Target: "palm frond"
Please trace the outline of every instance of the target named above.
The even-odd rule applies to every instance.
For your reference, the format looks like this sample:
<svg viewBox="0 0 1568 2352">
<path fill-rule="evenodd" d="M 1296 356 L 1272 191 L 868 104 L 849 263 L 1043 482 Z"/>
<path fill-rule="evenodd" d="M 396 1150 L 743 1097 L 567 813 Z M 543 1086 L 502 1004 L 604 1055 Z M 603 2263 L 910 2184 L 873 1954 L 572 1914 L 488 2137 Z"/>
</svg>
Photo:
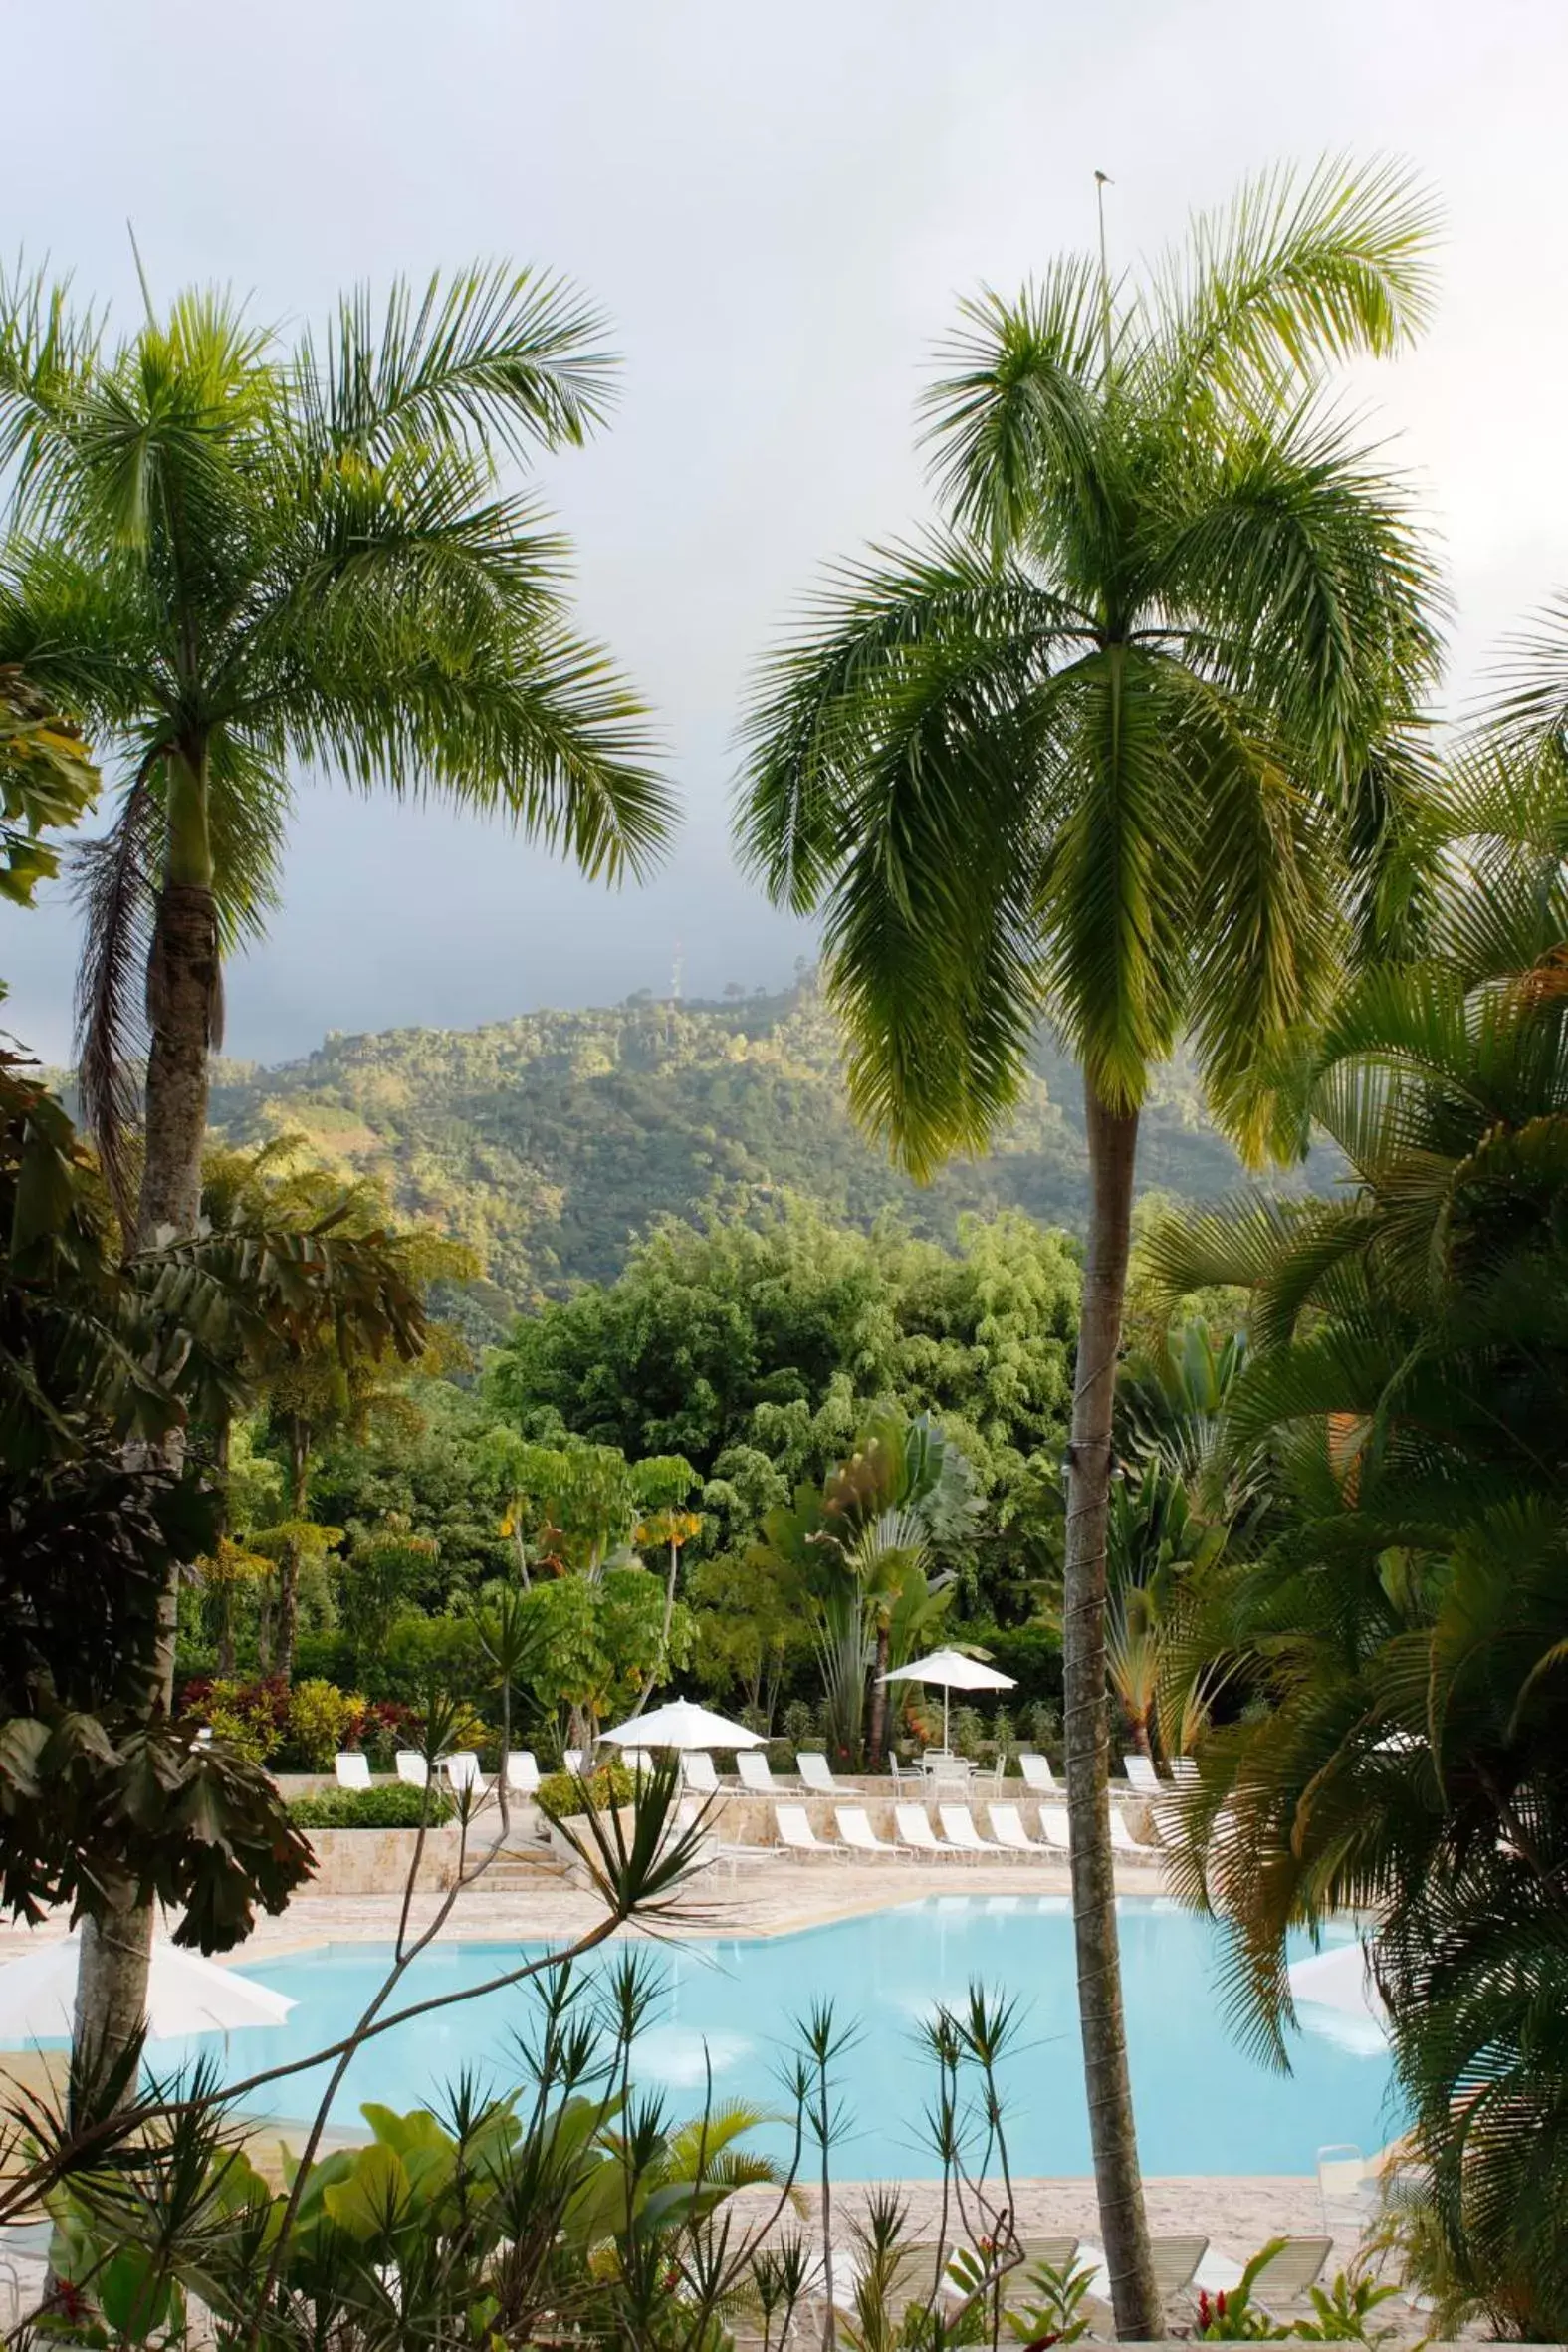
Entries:
<svg viewBox="0 0 1568 2352">
<path fill-rule="evenodd" d="M 1389 356 L 1412 341 L 1431 314 L 1435 293 L 1432 254 L 1441 217 L 1434 199 L 1410 168 L 1392 159 L 1357 167 L 1344 158 L 1326 158 L 1305 175 L 1282 168 L 1253 178 L 1225 212 L 1199 216 L 1186 247 L 1171 255 L 1157 276 L 1156 305 L 1166 344 L 1169 394 L 1180 408 L 1209 393 L 1243 402 L 1315 379 L 1324 365 L 1366 354 Z"/>
<path fill-rule="evenodd" d="M 1026 534 L 1043 502 L 1089 496 L 1101 434 L 1100 395 L 1102 317 L 1098 268 L 1089 256 L 1067 258 L 1009 303 L 991 291 L 960 306 L 965 330 L 942 345 L 938 357 L 958 371 L 944 374 L 922 397 L 928 440 L 936 445 L 936 485 L 957 526 L 1000 551 Z"/>
<path fill-rule="evenodd" d="M 162 834 L 162 811 L 152 782 L 157 753 L 146 755 L 124 796 L 112 830 L 100 841 L 79 846 L 74 853 L 75 894 L 84 919 L 84 948 L 78 976 L 76 1010 L 78 1080 L 84 1112 L 125 1235 L 134 1231 L 133 1170 L 128 1141 L 138 1122 L 140 1083 L 147 1048 L 144 989 L 151 949 Z"/>
<path fill-rule="evenodd" d="M 296 359 L 297 397 L 312 432 L 338 456 L 352 452 L 379 464 L 399 451 L 448 448 L 485 452 L 495 447 L 521 459 L 534 447 L 582 442 L 607 413 L 614 360 L 602 345 L 604 321 L 565 280 L 498 265 L 430 279 L 418 299 L 404 280 L 394 284 L 378 320 L 366 288 L 343 300 L 320 354 L 307 337 Z"/>
</svg>

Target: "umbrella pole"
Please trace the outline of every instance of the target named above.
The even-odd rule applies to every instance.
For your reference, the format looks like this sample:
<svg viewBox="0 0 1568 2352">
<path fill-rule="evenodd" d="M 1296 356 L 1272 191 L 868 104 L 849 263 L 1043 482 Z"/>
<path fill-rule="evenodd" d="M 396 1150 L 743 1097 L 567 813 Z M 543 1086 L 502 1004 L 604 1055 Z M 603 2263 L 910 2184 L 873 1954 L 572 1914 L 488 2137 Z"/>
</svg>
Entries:
<svg viewBox="0 0 1568 2352">
<path fill-rule="evenodd" d="M 951 1754 L 949 1728 L 950 1686 L 944 1684 L 944 1738 L 943 1745 L 945 1754 Z"/>
</svg>

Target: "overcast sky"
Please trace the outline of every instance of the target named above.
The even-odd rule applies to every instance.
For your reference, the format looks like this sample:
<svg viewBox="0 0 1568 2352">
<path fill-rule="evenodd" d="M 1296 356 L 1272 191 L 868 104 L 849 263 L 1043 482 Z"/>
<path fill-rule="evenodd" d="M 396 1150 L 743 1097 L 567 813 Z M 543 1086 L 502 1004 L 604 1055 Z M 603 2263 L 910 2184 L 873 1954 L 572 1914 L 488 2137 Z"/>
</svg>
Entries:
<svg viewBox="0 0 1568 2352">
<path fill-rule="evenodd" d="M 1499 632 L 1568 579 L 1568 473 L 1562 461 L 1568 335 L 1562 280 L 1568 151 L 1561 129 L 1568 19 L 1562 0 L 1124 0 L 1096 8 L 1070 0 L 134 0 L 10 12 L 0 247 L 73 269 L 80 289 L 135 313 L 127 213 L 159 297 L 188 280 L 231 281 L 264 319 L 292 327 L 348 282 L 504 256 L 568 272 L 609 312 L 624 364 L 618 415 L 594 447 L 545 461 L 540 481 L 578 544 L 584 624 L 608 641 L 658 712 L 687 816 L 680 846 L 654 886 L 613 897 L 590 889 L 497 826 L 303 784 L 272 937 L 230 972 L 228 1051 L 270 1060 L 307 1052 L 325 1030 L 474 1024 L 541 1005 L 610 1002 L 643 985 L 664 993 L 680 941 L 689 995 L 784 979 L 809 937 L 766 908 L 730 872 L 726 827 L 734 720 L 749 665 L 826 559 L 906 528 L 924 503 L 910 416 L 932 344 L 981 281 L 1008 290 L 1044 259 L 1093 235 L 1093 170 L 1110 173 L 1109 228 L 1118 260 L 1153 252 L 1259 166 L 1341 150 L 1407 156 L 1441 192 L 1449 222 L 1439 318 L 1421 351 L 1360 386 L 1422 487 L 1456 596 L 1453 677 L 1462 688 Z M 66 1053 L 75 925 L 59 901 L 30 916 L 0 908 L 0 972 L 11 981 L 10 1024 L 50 1058 Z"/>
</svg>

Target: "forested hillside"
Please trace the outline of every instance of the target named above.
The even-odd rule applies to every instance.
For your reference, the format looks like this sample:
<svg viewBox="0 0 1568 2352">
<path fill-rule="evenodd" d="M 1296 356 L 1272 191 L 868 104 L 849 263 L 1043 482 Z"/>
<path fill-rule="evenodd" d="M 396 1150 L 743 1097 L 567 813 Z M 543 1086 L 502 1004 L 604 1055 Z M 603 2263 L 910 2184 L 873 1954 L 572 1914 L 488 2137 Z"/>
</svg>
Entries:
<svg viewBox="0 0 1568 2352">
<path fill-rule="evenodd" d="M 951 1241 L 962 1212 L 1015 1206 L 1044 1221 L 1078 1228 L 1085 1195 L 1085 1156 L 1075 1071 L 1044 1043 L 1020 1111 L 985 1162 L 954 1165 L 926 1189 L 914 1185 L 859 1136 L 845 1107 L 834 1024 L 810 980 L 784 994 L 719 1003 L 656 1003 L 643 997 L 604 1011 L 541 1012 L 467 1032 L 409 1029 L 359 1036 L 333 1034 L 308 1059 L 274 1068 L 222 1063 L 212 1097 L 212 1121 L 236 1142 L 290 1129 L 305 1132 L 326 1159 L 384 1179 L 402 1213 L 430 1218 L 474 1246 L 490 1271 L 496 1313 L 618 1272 L 630 1239 L 666 1212 L 688 1217 L 710 1202 L 741 1213 L 759 1191 L 783 1188 L 812 1199 L 834 1218 L 864 1225 L 893 1206 L 913 1232 Z M 1210 1127 L 1185 1070 L 1168 1070 L 1147 1116 L 1141 1173 L 1146 1186 L 1200 1199 L 1228 1190 L 1239 1175 L 1234 1155 Z"/>
</svg>

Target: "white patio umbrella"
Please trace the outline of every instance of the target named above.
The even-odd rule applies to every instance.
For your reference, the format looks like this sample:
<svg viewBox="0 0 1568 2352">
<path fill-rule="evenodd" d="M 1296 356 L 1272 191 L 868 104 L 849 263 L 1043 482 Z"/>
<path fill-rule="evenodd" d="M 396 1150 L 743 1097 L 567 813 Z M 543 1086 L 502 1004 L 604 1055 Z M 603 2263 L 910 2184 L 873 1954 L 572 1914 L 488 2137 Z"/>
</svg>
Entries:
<svg viewBox="0 0 1568 2352">
<path fill-rule="evenodd" d="M 665 1748 L 686 1751 L 733 1750 L 766 1745 L 766 1737 L 685 1699 L 677 1699 L 602 1734 L 603 1741 L 632 1748 Z"/>
<path fill-rule="evenodd" d="M 951 1690 L 995 1690 L 1015 1688 L 1015 1680 L 979 1660 L 949 1648 L 945 1648 L 879 1677 L 880 1683 L 909 1682 L 938 1684 L 944 1690 L 944 1752 L 949 1748 L 949 1714 Z"/>
<path fill-rule="evenodd" d="M 296 2001 L 246 1976 L 163 1941 L 152 1947 L 147 1990 L 148 2030 L 153 2039 L 281 2024 Z M 0 2046 L 14 2047 L 71 2035 L 76 1998 L 80 1940 L 74 1932 L 62 1938 L 40 1939 L 34 1948 L 0 1968 Z"/>
<path fill-rule="evenodd" d="M 1292 1999 L 1385 2028 L 1388 2015 L 1370 1970 L 1369 1947 L 1359 1940 L 1335 1946 L 1290 1964 L 1287 1974 Z"/>
</svg>

